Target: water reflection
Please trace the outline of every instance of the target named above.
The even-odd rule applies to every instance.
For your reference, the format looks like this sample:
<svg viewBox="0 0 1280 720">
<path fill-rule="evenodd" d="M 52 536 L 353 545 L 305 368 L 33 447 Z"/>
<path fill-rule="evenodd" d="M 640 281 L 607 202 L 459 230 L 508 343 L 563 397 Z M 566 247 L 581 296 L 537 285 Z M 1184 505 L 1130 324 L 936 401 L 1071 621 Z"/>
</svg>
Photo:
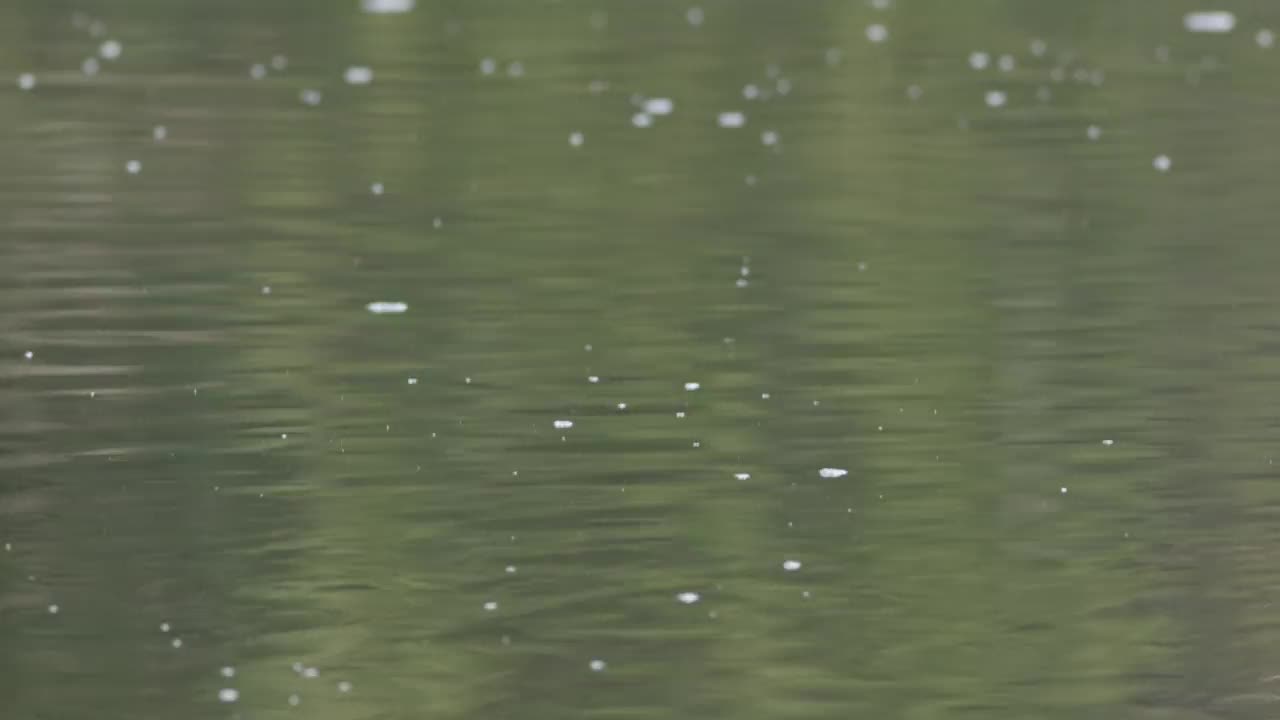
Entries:
<svg viewBox="0 0 1280 720">
<path fill-rule="evenodd" d="M 14 717 L 556 717 L 614 713 L 637 717 L 1268 717 L 1277 698 L 1273 434 L 1280 366 L 1268 361 L 1278 306 L 1269 117 L 1277 10 L 1236 2 L 1231 32 L 1187 32 L 1195 4 L 950 2 L 444 5 L 400 2 L 168 4 L 136 1 L 106 8 L 20 1 L 0 10 L 0 66 L 10 69 L 0 213 L 0 700 Z"/>
</svg>

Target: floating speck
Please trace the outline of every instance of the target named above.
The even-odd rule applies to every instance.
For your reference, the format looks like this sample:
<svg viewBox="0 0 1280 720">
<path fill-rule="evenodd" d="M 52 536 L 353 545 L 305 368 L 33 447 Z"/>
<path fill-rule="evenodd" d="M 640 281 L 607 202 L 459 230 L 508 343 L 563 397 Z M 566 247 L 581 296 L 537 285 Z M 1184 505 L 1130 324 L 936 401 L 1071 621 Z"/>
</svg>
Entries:
<svg viewBox="0 0 1280 720">
<path fill-rule="evenodd" d="M 301 699 L 299 695 L 295 693 L 290 695 L 287 699 L 288 705 L 297 707 L 296 706 L 300 705 Z"/>
<path fill-rule="evenodd" d="M 1196 33 L 1227 33 L 1234 29 L 1236 21 L 1235 15 L 1227 11 L 1205 11 L 1203 12 L 1192 12 L 1184 15 L 1184 26 L 1188 31 Z"/>
<path fill-rule="evenodd" d="M 407 384 L 411 385 L 415 385 L 419 382 L 418 378 L 414 377 L 411 377 L 407 378 Z"/>
<path fill-rule="evenodd" d="M 782 566 L 785 571 L 792 572 L 801 569 L 802 563 L 797 560 L 788 559 L 783 561 Z"/>
<path fill-rule="evenodd" d="M 29 360 L 33 359 L 34 355 L 33 351 L 28 350 L 23 353 L 24 359 Z"/>
<path fill-rule="evenodd" d="M 788 95 L 792 87 L 791 81 L 787 78 L 778 78 L 775 84 L 775 89 L 780 96 L 784 96 Z"/>
<path fill-rule="evenodd" d="M 371 14 L 392 14 L 405 13 L 414 9 L 415 4 L 415 0 L 361 0 L 361 7 L 363 12 Z"/>
<path fill-rule="evenodd" d="M 170 623 L 166 622 L 162 622 L 159 626 L 160 631 L 164 633 L 170 632 L 171 628 Z"/>
<path fill-rule="evenodd" d="M 433 220 L 433 228 L 440 229 L 443 225 L 443 220 L 439 217 L 435 217 Z"/>
<path fill-rule="evenodd" d="M 625 402 L 620 402 L 616 404 L 619 411 L 623 411 L 627 409 L 629 405 Z"/>
<path fill-rule="evenodd" d="M 59 613 L 60 609 L 59 605 L 55 604 L 50 604 L 47 609 L 49 613 L 55 615 Z"/>
<path fill-rule="evenodd" d="M 1172 161 L 1169 156 L 1162 154 L 1156 156 L 1153 160 L 1152 164 L 1155 169 L 1160 172 L 1166 172 L 1170 170 L 1172 166 Z"/>
<path fill-rule="evenodd" d="M 497 70 L 497 62 L 492 58 L 485 57 L 481 60 L 479 66 L 480 70 L 483 75 L 492 75 Z"/>
<path fill-rule="evenodd" d="M 1114 445 L 1114 440 L 1112 439 L 1105 439 L 1101 441 L 1104 446 L 1110 446 Z"/>
<path fill-rule="evenodd" d="M 686 382 L 683 387 L 687 391 L 698 391 L 701 387 L 700 383 L 696 382 Z"/>
<path fill-rule="evenodd" d="M 643 104 L 643 111 L 651 115 L 660 116 L 670 115 L 674 109 L 674 102 L 669 98 L 663 97 L 647 98 Z"/>
<path fill-rule="evenodd" d="M 1004 91 L 996 90 L 990 90 L 985 93 L 984 100 L 988 107 L 997 108 L 1002 107 L 1006 104 L 1007 96 Z"/>
<path fill-rule="evenodd" d="M 300 101 L 309 106 L 317 106 L 322 102 L 323 96 L 320 91 L 313 89 L 305 89 L 300 92 Z"/>
<path fill-rule="evenodd" d="M 631 119 L 632 125 L 638 128 L 649 128 L 652 124 L 652 118 L 649 114 L 642 112 L 636 112 Z"/>
<path fill-rule="evenodd" d="M 1045 41 L 1039 38 L 1035 38 L 1030 41 L 1029 48 L 1033 56 L 1038 57 L 1044 56 L 1048 49 L 1047 44 Z"/>
<path fill-rule="evenodd" d="M 592 375 L 587 377 L 588 383 L 596 384 L 600 382 L 599 376 Z"/>
<path fill-rule="evenodd" d="M 353 687 L 352 683 L 346 680 L 337 682 L 337 689 L 339 693 L 348 693 L 352 691 Z"/>
<path fill-rule="evenodd" d="M 37 83 L 35 75 L 31 73 L 21 73 L 17 79 L 17 84 L 20 89 L 24 91 L 28 91 L 34 89 Z"/>
<path fill-rule="evenodd" d="M 982 70 L 988 67 L 990 61 L 990 57 L 988 53 L 980 51 L 973 51 L 968 57 L 968 62 L 971 68 L 975 70 Z"/>
<path fill-rule="evenodd" d="M 906 96 L 913 101 L 919 100 L 923 95 L 923 89 L 918 85 L 913 84 L 907 87 L 906 92 Z"/>
<path fill-rule="evenodd" d="M 848 473 L 848 469 L 836 468 L 831 468 L 821 468 L 818 473 L 821 478 L 838 478 L 846 476 Z"/>
<path fill-rule="evenodd" d="M 723 128 L 742 128 L 746 123 L 746 116 L 742 112 L 732 111 L 718 113 L 717 124 Z"/>
<path fill-rule="evenodd" d="M 399 314 L 407 312 L 408 308 L 407 304 L 403 302 L 389 301 L 375 301 L 367 304 L 366 308 L 370 313 L 377 314 Z"/>
<path fill-rule="evenodd" d="M 272 287 L 268 285 L 263 285 L 260 290 L 260 294 L 264 295 L 272 295 Z"/>
<path fill-rule="evenodd" d="M 128 173 L 136 175 L 141 172 L 142 166 L 141 162 L 137 160 L 131 160 L 126 163 L 125 168 Z"/>
<path fill-rule="evenodd" d="M 236 671 L 234 667 L 230 666 L 225 666 L 220 669 L 220 673 L 223 677 L 230 678 L 234 677 L 236 675 Z"/>
<path fill-rule="evenodd" d="M 483 604 L 483 609 L 486 611 L 494 611 L 498 609 L 498 603 L 495 601 L 488 601 Z"/>
<path fill-rule="evenodd" d="M 575 131 L 570 133 L 568 140 L 570 147 L 580 147 L 584 144 L 585 138 L 582 132 Z"/>
<path fill-rule="evenodd" d="M 525 69 L 523 65 L 520 61 L 513 61 L 508 64 L 507 70 L 507 74 L 509 77 L 516 78 L 522 77 L 525 73 Z"/>
<path fill-rule="evenodd" d="M 882 24 L 870 24 L 865 31 L 866 38 L 873 43 L 880 43 L 886 40 L 889 34 L 887 27 Z"/>
<path fill-rule="evenodd" d="M 590 670 L 594 672 L 601 672 L 605 670 L 608 664 L 604 660 L 598 659 L 592 659 L 589 663 Z"/>
<path fill-rule="evenodd" d="M 374 74 L 372 69 L 366 66 L 349 66 L 344 73 L 344 81 L 350 85 L 369 85 L 373 80 Z"/>
<path fill-rule="evenodd" d="M 240 694 L 238 690 L 231 688 L 223 688 L 218 691 L 218 700 L 224 703 L 233 703 L 238 701 Z"/>
<path fill-rule="evenodd" d="M 175 649 L 179 649 L 183 647 L 183 640 L 180 638 L 174 638 L 171 642 L 171 646 Z"/>
<path fill-rule="evenodd" d="M 997 67 L 1002 72 L 1010 72 L 1014 70 L 1016 65 L 1015 59 L 1012 55 L 1004 54 L 999 57 L 997 61 Z"/>
<path fill-rule="evenodd" d="M 320 673 L 319 668 L 311 667 L 307 667 L 301 672 L 302 677 L 309 679 L 313 679 L 319 677 Z"/>
<path fill-rule="evenodd" d="M 305 667 L 301 662 L 295 662 L 290 666 L 295 673 L 300 674 L 302 673 Z"/>
<path fill-rule="evenodd" d="M 119 58 L 122 53 L 122 43 L 113 39 L 102 42 L 99 48 L 99 55 L 106 60 L 114 60 Z"/>
<path fill-rule="evenodd" d="M 375 182 L 371 184 L 370 189 L 371 194 L 378 196 L 382 195 L 384 192 L 384 185 L 380 182 Z"/>
<path fill-rule="evenodd" d="M 749 282 L 746 278 L 740 277 L 735 280 L 735 286 L 739 288 L 745 288 L 749 286 Z"/>
<path fill-rule="evenodd" d="M 775 146 L 778 142 L 779 137 L 777 132 L 770 130 L 766 130 L 761 135 L 761 141 L 764 146 Z"/>
<path fill-rule="evenodd" d="M 692 6 L 686 12 L 686 20 L 691 27 L 699 27 L 703 24 L 705 17 L 703 9 L 698 6 Z"/>
<path fill-rule="evenodd" d="M 260 63 L 254 63 L 249 70 L 249 76 L 255 80 L 260 80 L 266 77 L 267 73 L 267 69 L 266 66 Z"/>
<path fill-rule="evenodd" d="M 761 394 L 761 399 L 763 400 L 767 400 L 771 399 L 771 393 L 766 392 Z"/>
<path fill-rule="evenodd" d="M 733 474 L 736 480 L 742 481 L 749 480 L 751 476 L 749 473 L 743 472 L 738 472 Z"/>
<path fill-rule="evenodd" d="M 81 62 L 81 71 L 85 76 L 90 77 L 95 76 L 100 70 L 100 63 L 96 57 L 88 57 Z"/>
<path fill-rule="evenodd" d="M 1068 492 L 1068 488 L 1064 486 L 1060 488 L 1060 493 L 1063 494 L 1067 494 Z"/>
<path fill-rule="evenodd" d="M 272 57 L 270 63 L 273 69 L 278 71 L 282 71 L 286 69 L 289 61 L 285 55 L 277 54 Z"/>
<path fill-rule="evenodd" d="M 158 125 L 153 128 L 152 133 L 153 140 L 160 142 L 167 139 L 167 127 L 163 125 Z"/>
<path fill-rule="evenodd" d="M 1257 31 L 1255 35 L 1255 43 L 1261 48 L 1267 49 L 1273 47 L 1275 42 L 1275 33 L 1269 29 L 1264 28 Z"/>
<path fill-rule="evenodd" d="M 676 598 L 680 603 L 688 605 L 695 604 L 701 599 L 699 594 L 697 592 L 687 591 L 676 594 Z"/>
<path fill-rule="evenodd" d="M 573 420 L 559 419 L 553 422 L 553 427 L 557 429 L 568 429 L 574 426 Z"/>
<path fill-rule="evenodd" d="M 4 547 L 5 552 L 11 552 L 12 550 L 12 544 L 10 543 L 6 543 L 5 542 Z"/>
<path fill-rule="evenodd" d="M 678 411 L 674 414 L 677 419 L 684 419 L 686 416 L 686 412 L 684 411 Z"/>
<path fill-rule="evenodd" d="M 517 570 L 516 566 L 512 565 L 505 566 L 505 572 L 508 574 L 516 574 Z"/>
<path fill-rule="evenodd" d="M 747 100 L 753 100 L 758 98 L 760 94 L 760 89 L 754 84 L 748 84 L 743 87 L 742 94 L 743 98 Z"/>
<path fill-rule="evenodd" d="M 1089 140 L 1094 141 L 1098 140 L 1102 136 L 1102 131 L 1100 127 L 1096 125 L 1089 125 L 1086 130 L 1086 135 Z"/>
</svg>

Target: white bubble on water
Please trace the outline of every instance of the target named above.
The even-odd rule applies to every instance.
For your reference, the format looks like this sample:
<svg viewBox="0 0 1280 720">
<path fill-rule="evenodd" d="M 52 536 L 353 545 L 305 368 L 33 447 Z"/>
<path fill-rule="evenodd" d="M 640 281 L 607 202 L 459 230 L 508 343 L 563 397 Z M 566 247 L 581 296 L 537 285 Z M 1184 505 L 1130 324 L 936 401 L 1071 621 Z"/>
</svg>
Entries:
<svg viewBox="0 0 1280 720">
<path fill-rule="evenodd" d="M 483 605 L 483 609 L 486 611 L 494 611 L 498 609 L 498 603 L 495 601 L 486 601 Z"/>
<path fill-rule="evenodd" d="M 236 675 L 236 671 L 234 667 L 230 666 L 225 666 L 220 669 L 220 673 L 223 677 L 230 678 L 234 677 Z"/>
<path fill-rule="evenodd" d="M 1060 494 L 1067 494 L 1068 492 L 1068 488 L 1064 486 L 1060 488 Z"/>
<path fill-rule="evenodd" d="M 581 132 L 575 131 L 570 133 L 568 140 L 570 147 L 580 147 L 584 144 L 585 140 L 584 134 Z"/>
<path fill-rule="evenodd" d="M 1269 29 L 1265 28 L 1258 30 L 1255 36 L 1255 43 L 1261 48 L 1267 49 L 1273 47 L 1275 42 L 1275 33 Z"/>
<path fill-rule="evenodd" d="M 141 162 L 137 160 L 131 160 L 126 163 L 125 168 L 128 173 L 136 175 L 141 172 L 142 166 Z"/>
<path fill-rule="evenodd" d="M 1004 54 L 999 57 L 997 64 L 998 69 L 1002 72 L 1010 72 L 1014 70 L 1016 65 L 1015 59 L 1012 55 Z"/>
<path fill-rule="evenodd" d="M 1007 96 L 1005 92 L 998 90 L 990 90 L 985 93 L 984 98 L 984 102 L 988 107 L 995 108 L 1003 107 L 1007 101 Z"/>
<path fill-rule="evenodd" d="M 305 104 L 312 107 L 317 106 L 322 102 L 323 96 L 320 91 L 313 89 L 305 89 L 301 91 L 299 96 L 301 101 Z"/>
<path fill-rule="evenodd" d="M 780 78 L 776 81 L 775 86 L 776 90 L 779 95 L 784 96 L 788 95 L 792 87 L 791 81 L 787 78 Z"/>
<path fill-rule="evenodd" d="M 1153 167 L 1158 171 L 1162 172 L 1166 172 L 1170 170 L 1172 166 L 1172 160 L 1168 155 L 1160 154 L 1155 157 L 1152 162 Z"/>
<path fill-rule="evenodd" d="M 315 667 L 305 667 L 301 674 L 303 678 L 309 679 L 313 679 L 319 677 L 320 671 Z"/>
<path fill-rule="evenodd" d="M 493 58 L 485 57 L 480 62 L 479 69 L 483 75 L 492 75 L 497 70 L 497 62 Z"/>
<path fill-rule="evenodd" d="M 699 27 L 703 24 L 705 18 L 705 14 L 702 8 L 698 6 L 693 6 L 688 9 L 686 13 L 686 20 L 690 26 Z"/>
<path fill-rule="evenodd" d="M 764 146 L 774 146 L 778 144 L 779 137 L 777 132 L 771 130 L 767 130 L 761 133 L 761 141 Z"/>
<path fill-rule="evenodd" d="M 760 93 L 759 87 L 754 84 L 746 84 L 742 90 L 742 96 L 748 100 L 753 100 L 759 97 Z"/>
<path fill-rule="evenodd" d="M 418 378 L 414 377 L 411 377 L 407 378 L 407 384 L 411 385 L 415 385 L 419 382 Z"/>
<path fill-rule="evenodd" d="M 377 301 L 366 304 L 367 311 L 374 314 L 401 314 L 407 312 L 408 308 L 407 304 L 403 302 L 393 301 Z"/>
<path fill-rule="evenodd" d="M 638 128 L 649 128 L 652 124 L 652 118 L 649 114 L 642 112 L 637 112 L 632 116 L 631 121 L 632 125 Z"/>
<path fill-rule="evenodd" d="M 677 419 L 684 419 L 686 416 L 686 412 L 684 411 L 678 411 L 674 414 Z"/>
<path fill-rule="evenodd" d="M 717 117 L 717 124 L 723 128 L 742 128 L 746 123 L 746 117 L 744 113 L 736 111 L 720 112 Z"/>
<path fill-rule="evenodd" d="M 521 61 L 511 61 L 507 67 L 507 74 L 509 77 L 516 78 L 522 77 L 525 73 L 525 69 Z"/>
<path fill-rule="evenodd" d="M 669 98 L 663 97 L 647 98 L 643 104 L 643 111 L 651 115 L 660 116 L 670 115 L 674 109 L 674 102 Z"/>
<path fill-rule="evenodd" d="M 1102 131 L 1100 127 L 1096 125 L 1089 125 L 1086 130 L 1086 135 L 1089 140 L 1094 141 L 1098 140 L 1102 136 Z"/>
<path fill-rule="evenodd" d="M 517 567 L 513 565 L 509 565 L 505 567 L 505 572 L 508 574 L 515 574 L 517 571 Z"/>
<path fill-rule="evenodd" d="M 183 640 L 180 638 L 174 638 L 171 642 L 171 646 L 175 649 L 179 649 L 183 647 Z"/>
<path fill-rule="evenodd" d="M 85 76 L 90 77 L 95 76 L 100 70 L 100 63 L 96 57 L 89 57 L 81 62 L 81 71 Z"/>
<path fill-rule="evenodd" d="M 374 75 L 373 70 L 366 66 L 349 66 L 344 73 L 344 81 L 350 85 L 367 85 L 373 82 Z"/>
<path fill-rule="evenodd" d="M 676 596 L 677 601 L 683 604 L 689 605 L 697 603 L 702 598 L 697 592 L 687 591 L 678 593 Z"/>
<path fill-rule="evenodd" d="M 573 420 L 559 419 L 553 422 L 553 427 L 557 429 L 568 429 L 574 426 Z"/>
<path fill-rule="evenodd" d="M 1114 445 L 1114 440 L 1112 439 L 1105 439 L 1101 441 L 1103 446 L 1110 446 Z"/>
<path fill-rule="evenodd" d="M 287 699 L 288 705 L 297 707 L 296 706 L 300 705 L 301 699 L 299 695 L 295 693 L 290 695 Z"/>
<path fill-rule="evenodd" d="M 159 626 L 160 631 L 164 633 L 170 632 L 171 628 L 170 623 L 166 622 L 162 622 Z"/>
<path fill-rule="evenodd" d="M 792 572 L 799 570 L 802 566 L 802 563 L 797 560 L 789 559 L 783 561 L 782 566 L 785 571 Z"/>
<path fill-rule="evenodd" d="M 868 40 L 874 43 L 881 43 L 888 39 L 889 32 L 886 26 L 882 24 L 876 23 L 868 26 L 865 30 L 865 34 Z"/>
<path fill-rule="evenodd" d="M 153 140 L 159 142 L 167 139 L 167 127 L 163 125 L 156 125 L 152 131 Z"/>
<path fill-rule="evenodd" d="M 28 350 L 23 353 L 24 359 L 29 360 L 33 359 L 34 355 L 33 351 Z"/>
<path fill-rule="evenodd" d="M 337 683 L 337 689 L 339 693 L 348 693 L 352 691 L 353 687 L 352 683 L 344 680 Z"/>
<path fill-rule="evenodd" d="M 588 383 L 596 384 L 600 382 L 599 376 L 592 375 L 587 377 Z"/>
<path fill-rule="evenodd" d="M 99 55 L 106 60 L 113 60 L 117 59 L 121 56 L 123 47 L 119 41 L 111 39 L 102 43 L 99 48 Z"/>
<path fill-rule="evenodd" d="M 699 382 L 685 382 L 683 386 L 686 391 L 695 391 L 700 390 L 701 386 Z"/>
<path fill-rule="evenodd" d="M 913 101 L 919 100 L 923 95 L 923 89 L 918 85 L 913 84 L 907 87 L 906 92 L 906 96 Z"/>
<path fill-rule="evenodd" d="M 35 75 L 31 73 L 21 73 L 17 79 L 17 84 L 20 89 L 24 91 L 28 91 L 34 89 L 37 83 Z"/>
<path fill-rule="evenodd" d="M 286 69 L 288 64 L 288 60 L 286 56 L 281 54 L 277 54 L 272 57 L 270 63 L 273 69 L 278 71 L 282 71 Z"/>
<path fill-rule="evenodd" d="M 1190 32 L 1197 33 L 1227 33 L 1234 29 L 1237 20 L 1233 13 L 1226 11 L 1203 11 L 1187 13 L 1184 17 L 1184 28 Z"/>
<path fill-rule="evenodd" d="M 57 615 L 60 611 L 60 606 L 56 604 L 50 604 L 47 609 L 49 614 Z"/>
<path fill-rule="evenodd" d="M 975 70 L 982 70 L 989 66 L 990 61 L 990 57 L 988 53 L 980 51 L 973 51 L 968 57 L 968 62 L 971 68 Z"/>
<path fill-rule="evenodd" d="M 751 476 L 749 473 L 743 472 L 738 472 L 733 474 L 736 480 L 742 481 L 749 480 Z"/>
<path fill-rule="evenodd" d="M 1047 51 L 1048 47 L 1046 42 L 1039 38 L 1035 38 L 1030 41 L 1029 48 L 1033 56 L 1038 57 L 1044 56 Z"/>
<path fill-rule="evenodd" d="M 223 688 L 218 691 L 218 698 L 220 702 L 227 703 L 234 703 L 238 701 L 240 694 L 238 690 L 231 688 Z"/>
<path fill-rule="evenodd" d="M 825 467 L 827 468 L 821 468 L 818 473 L 821 478 L 838 478 L 846 476 L 848 473 L 848 469 Z"/>
<path fill-rule="evenodd" d="M 598 659 L 592 659 L 588 664 L 590 669 L 594 672 L 601 672 L 605 670 L 608 664 L 604 660 Z"/>
<path fill-rule="evenodd" d="M 249 74 L 252 79 L 256 80 L 260 80 L 266 77 L 267 73 L 267 69 L 266 66 L 260 63 L 254 63 L 249 69 Z"/>
<path fill-rule="evenodd" d="M 363 12 L 371 14 L 392 14 L 405 13 L 413 10 L 415 4 L 415 0 L 361 0 L 361 7 Z"/>
</svg>

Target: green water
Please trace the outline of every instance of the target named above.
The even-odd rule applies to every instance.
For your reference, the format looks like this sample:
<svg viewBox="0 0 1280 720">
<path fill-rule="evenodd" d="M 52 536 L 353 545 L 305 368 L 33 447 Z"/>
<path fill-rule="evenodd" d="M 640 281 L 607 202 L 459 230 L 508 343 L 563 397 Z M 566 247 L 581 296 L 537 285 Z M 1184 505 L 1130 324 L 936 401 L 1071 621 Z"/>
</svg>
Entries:
<svg viewBox="0 0 1280 720">
<path fill-rule="evenodd" d="M 363 14 L 359 1 L 15 0 L 0 6 L 0 679 L 0 718 L 18 720 L 194 718 L 419 719 L 1267 718 L 1280 709 L 1280 348 L 1279 49 L 1258 44 L 1260 28 L 1280 29 L 1280 6 L 1268 2 L 897 0 L 885 10 L 862 2 L 703 2 L 696 27 L 682 2 L 428 2 L 405 14 Z M 1231 34 L 1187 33 L 1184 12 L 1234 9 Z M 673 111 L 633 126 L 645 98 L 670 98 Z M 372 68 L 372 84 L 344 83 L 348 66 Z M 120 57 L 81 66 L 114 39 Z M 368 312 L 377 301 L 407 303 L 399 315 Z M 719 127 L 724 112 L 744 112 L 744 128 Z"/>
</svg>

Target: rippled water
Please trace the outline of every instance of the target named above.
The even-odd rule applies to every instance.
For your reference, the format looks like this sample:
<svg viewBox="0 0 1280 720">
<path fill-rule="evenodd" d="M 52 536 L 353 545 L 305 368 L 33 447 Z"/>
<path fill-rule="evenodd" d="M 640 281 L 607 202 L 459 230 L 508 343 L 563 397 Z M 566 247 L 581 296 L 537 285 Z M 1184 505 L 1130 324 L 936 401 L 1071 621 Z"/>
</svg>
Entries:
<svg viewBox="0 0 1280 720">
<path fill-rule="evenodd" d="M 1271 718 L 1280 700 L 1280 489 L 1273 460 L 1280 447 L 1280 244 L 1275 243 L 1280 6 L 1261 2 L 736 2 L 199 2 L 18 0 L 0 7 L 0 159 L 0 717 L 27 718 L 1159 718 Z"/>
</svg>

